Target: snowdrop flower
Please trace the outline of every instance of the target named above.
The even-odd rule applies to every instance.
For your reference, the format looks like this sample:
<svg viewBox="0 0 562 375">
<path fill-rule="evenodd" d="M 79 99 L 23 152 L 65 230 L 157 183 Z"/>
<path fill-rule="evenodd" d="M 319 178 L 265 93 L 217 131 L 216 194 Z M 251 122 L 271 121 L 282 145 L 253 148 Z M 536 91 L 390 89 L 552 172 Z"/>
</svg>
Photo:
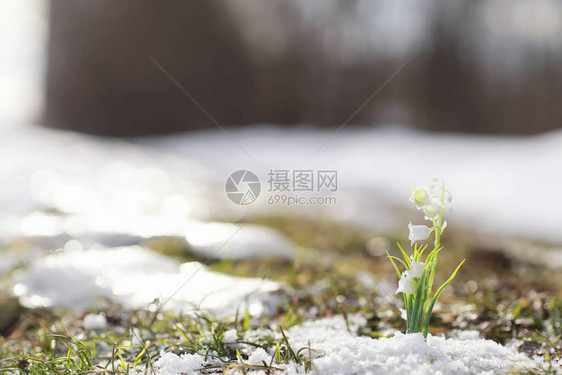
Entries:
<svg viewBox="0 0 562 375">
<path fill-rule="evenodd" d="M 417 262 L 413 261 L 410 265 L 410 270 L 408 274 L 410 278 L 420 278 L 422 275 L 425 268 L 425 263 L 421 262 Z"/>
<path fill-rule="evenodd" d="M 409 239 L 414 252 L 409 257 L 407 252 L 399 245 L 401 251 L 404 257 L 404 261 L 394 256 L 387 254 L 395 269 L 399 278 L 396 294 L 403 293 L 405 309 L 400 309 L 401 317 L 407 321 L 407 333 L 422 333 L 425 339 L 427 338 L 430 320 L 434 306 L 442 291 L 453 279 L 464 262 L 464 259 L 452 273 L 449 279 L 433 292 L 433 281 L 431 277 L 436 268 L 439 251 L 443 248 L 441 244 L 441 236 L 447 224 L 443 216 L 449 212 L 452 199 L 450 192 L 445 189 L 445 182 L 441 179 L 433 179 L 430 183 L 424 186 L 413 188 L 410 200 L 416 204 L 417 209 L 423 211 L 426 219 L 431 222 L 432 226 L 409 224 Z M 415 241 L 427 240 L 432 232 L 434 235 L 433 249 L 423 258 L 424 251 L 428 248 L 428 245 L 420 246 L 414 246 Z M 400 274 L 400 263 L 407 269 Z"/>
<path fill-rule="evenodd" d="M 409 234 L 408 238 L 411 242 L 411 246 L 413 246 L 414 242 L 422 240 L 425 240 L 429 238 L 430 231 L 428 227 L 425 225 L 414 225 L 410 222 L 408 226 L 409 230 Z"/>
<path fill-rule="evenodd" d="M 411 294 L 415 293 L 416 289 L 417 286 L 415 281 L 411 278 L 408 272 L 409 271 L 405 271 L 400 279 L 398 284 L 398 288 L 395 293 L 396 294 L 400 293 L 401 292 L 405 294 Z"/>
<path fill-rule="evenodd" d="M 430 203 L 431 199 L 430 188 L 422 186 L 423 187 L 418 187 L 412 188 L 412 193 L 410 197 L 410 201 L 414 202 L 419 210 L 422 206 L 426 204 Z"/>
<path fill-rule="evenodd" d="M 436 199 L 437 198 L 432 198 L 431 203 L 422 206 L 422 209 L 426 217 L 430 219 L 434 218 L 439 215 L 440 212 L 443 207 L 441 204 L 440 200 Z"/>
<path fill-rule="evenodd" d="M 445 189 L 444 181 L 439 178 L 434 178 L 430 186 L 431 196 L 432 199 L 435 198 L 445 207 L 449 206 L 452 200 L 452 196 L 450 192 Z"/>
</svg>

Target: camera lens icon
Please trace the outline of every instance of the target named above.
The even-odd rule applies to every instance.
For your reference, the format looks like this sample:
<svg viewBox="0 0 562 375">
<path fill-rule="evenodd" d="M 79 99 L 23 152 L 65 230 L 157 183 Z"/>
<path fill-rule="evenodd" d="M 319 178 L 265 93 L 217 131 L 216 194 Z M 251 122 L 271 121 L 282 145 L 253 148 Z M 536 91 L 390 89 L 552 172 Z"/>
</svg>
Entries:
<svg viewBox="0 0 562 375">
<path fill-rule="evenodd" d="M 239 205 L 248 205 L 254 202 L 258 198 L 261 191 L 261 184 L 256 174 L 248 170 L 239 170 L 232 173 L 227 179 L 225 189 L 227 195 L 232 202 Z"/>
</svg>

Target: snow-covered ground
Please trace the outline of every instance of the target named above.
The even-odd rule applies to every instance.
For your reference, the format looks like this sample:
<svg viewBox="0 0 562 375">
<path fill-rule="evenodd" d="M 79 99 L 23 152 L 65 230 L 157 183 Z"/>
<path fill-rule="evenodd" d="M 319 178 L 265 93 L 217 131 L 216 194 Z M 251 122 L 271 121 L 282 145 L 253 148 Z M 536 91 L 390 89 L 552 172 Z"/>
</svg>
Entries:
<svg viewBox="0 0 562 375">
<path fill-rule="evenodd" d="M 350 331 L 341 315 L 303 323 L 288 330 L 287 335 L 292 348 L 296 351 L 301 348 L 307 348 L 304 352 L 307 358 L 312 358 L 313 373 L 325 375 L 354 374 L 477 374 L 500 374 L 512 372 L 532 372 L 543 366 L 543 362 L 532 360 L 511 348 L 504 347 L 492 341 L 478 338 L 478 332 L 466 332 L 460 337 L 447 339 L 430 335 L 426 344 L 421 334 L 405 335 L 399 332 L 388 338 L 379 338 L 359 337 L 353 333 L 358 324 L 365 324 L 361 317 L 351 316 Z M 175 375 L 183 372 L 188 373 L 201 368 L 206 362 L 203 357 L 196 354 L 185 354 L 181 356 L 170 353 L 163 353 L 155 365 L 160 375 Z M 257 365 L 275 363 L 271 354 L 262 349 L 242 345 L 242 351 L 249 355 L 246 364 Z M 303 374 L 303 368 L 293 363 L 288 365 L 273 365 L 283 369 L 286 374 Z M 252 374 L 265 374 L 264 370 L 258 371 Z M 249 336 L 257 333 L 250 331 Z"/>
<path fill-rule="evenodd" d="M 265 227 L 251 224 L 237 225 L 232 223 L 195 221 L 179 217 L 172 219 L 160 216 L 142 216 L 127 214 L 113 213 L 109 216 L 89 215 L 85 214 L 63 216 L 45 213 L 36 212 L 22 217 L 11 217 L 3 228 L 0 244 L 16 240 L 23 240 L 40 245 L 44 248 L 53 249 L 63 246 L 69 241 L 78 237 L 83 242 L 101 244 L 107 246 L 127 246 L 140 244 L 144 239 L 157 238 L 164 238 L 185 240 L 190 251 L 204 258 L 213 259 L 245 259 L 268 255 L 291 259 L 297 254 L 297 247 L 278 231 Z M 0 267 L 0 273 L 4 267 Z"/>
<path fill-rule="evenodd" d="M 319 214 L 362 223 L 379 230 L 398 223 L 392 209 L 406 205 L 410 187 L 436 176 L 444 178 L 454 195 L 454 210 L 449 223 L 479 231 L 542 239 L 562 243 L 562 195 L 562 131 L 531 137 L 500 137 L 433 134 L 400 128 L 347 128 L 337 134 L 305 127 L 288 129 L 259 126 L 229 131 L 244 152 L 227 136 L 216 129 L 193 133 L 117 141 L 24 126 L 0 124 L 0 246 L 25 238 L 31 248 L 0 250 L 0 277 L 21 264 L 25 265 L 10 275 L 12 291 L 27 306 L 64 306 L 82 310 L 104 296 L 130 307 L 146 307 L 157 299 L 166 303 L 164 308 L 188 311 L 196 307 L 221 315 L 232 315 L 238 306 L 247 306 L 257 314 L 278 303 L 279 284 L 268 280 L 240 278 L 216 273 L 195 262 L 181 264 L 138 245 L 145 238 L 165 236 L 185 239 L 193 251 L 205 257 L 247 258 L 266 254 L 292 257 L 296 248 L 277 232 L 248 225 L 238 231 L 238 225 L 207 222 L 215 217 L 233 219 L 280 210 L 290 214 Z M 294 349 L 310 346 L 316 374 L 358 374 L 381 373 L 441 374 L 533 372 L 541 363 L 467 331 L 455 339 L 429 337 L 427 345 L 419 335 L 396 335 L 389 338 L 373 339 L 355 336 L 355 327 L 366 323 L 359 317 L 352 318 L 350 333 L 341 317 L 331 317 L 293 327 L 286 332 Z M 0 80 L 9 90 L 0 90 L 0 116 L 26 120 L 41 107 L 40 69 L 47 32 L 41 16 L 47 13 L 43 1 L 36 1 L 24 14 L 10 3 L 4 22 L 13 31 L 8 39 L 0 37 L 0 47 L 8 46 L 8 70 L 0 71 Z M 303 206 L 284 208 L 268 205 L 263 197 L 269 169 L 336 169 L 339 181 L 336 205 L 319 207 Z M 262 198 L 247 208 L 233 205 L 223 192 L 227 175 L 240 168 L 255 171 L 262 181 Z M 202 356 L 164 353 L 156 364 L 160 375 L 191 373 L 205 362 Z M 242 346 L 250 364 L 270 363 L 272 352 Z M 87 330 L 107 327 L 104 314 L 86 314 L 82 323 Z M 295 365 L 280 365 L 289 375 L 304 372 Z M 22 19 L 33 27 L 19 28 Z"/>
<path fill-rule="evenodd" d="M 2 274 L 26 258 L 38 258 L 32 264 L 33 272 L 55 274 L 67 266 L 68 284 L 76 277 L 89 286 L 64 295 L 63 299 L 82 298 L 76 301 L 60 301 L 50 292 L 32 294 L 33 286 L 46 287 L 42 276 L 36 280 L 31 271 L 27 276 L 26 304 L 78 305 L 91 301 L 93 290 L 98 290 L 103 269 L 124 269 L 142 279 L 142 273 L 135 264 L 100 261 L 99 271 L 89 271 L 72 264 L 81 259 L 96 264 L 95 256 L 117 258 L 133 248 L 113 248 L 143 244 L 142 239 L 157 237 L 183 238 L 194 253 L 211 258 L 246 258 L 269 254 L 289 258 L 296 254 L 296 247 L 278 232 L 258 226 L 206 222 L 213 217 L 236 219 L 255 214 L 275 212 L 280 208 L 267 204 L 266 182 L 268 169 L 334 169 L 338 171 L 337 205 L 321 207 L 299 206 L 284 208 L 288 214 L 326 214 L 338 219 L 356 220 L 377 229 L 384 228 L 395 219 L 392 208 L 407 206 L 410 186 L 427 181 L 430 176 L 443 176 L 454 196 L 450 223 L 483 231 L 539 238 L 562 242 L 562 233 L 558 228 L 562 213 L 562 171 L 562 132 L 532 137 L 485 137 L 431 134 L 399 128 L 348 128 L 337 134 L 315 154 L 318 149 L 333 133 L 308 128 L 290 129 L 258 126 L 230 132 L 251 158 L 221 132 L 211 131 L 129 140 L 113 140 L 39 128 L 22 126 L 1 129 L 3 145 L 0 149 L 0 211 L 0 241 L 5 244 L 23 238 L 42 249 L 53 250 L 70 246 L 96 247 L 99 243 L 108 249 L 55 254 L 43 259 L 36 249 L 25 252 L 0 252 Z M 229 201 L 224 191 L 224 184 L 229 174 L 236 169 L 252 169 L 262 180 L 263 198 L 250 206 L 238 206 Z M 166 291 L 135 293 L 135 285 L 118 278 L 106 277 L 104 288 L 114 291 L 129 286 L 117 294 L 130 294 L 144 303 Z M 173 283 L 171 278 L 181 279 L 185 275 L 176 264 L 172 273 L 164 278 L 153 275 L 151 282 Z M 139 257 L 148 256 L 146 249 L 136 248 Z M 148 267 L 142 271 L 158 273 L 158 268 Z"/>
<path fill-rule="evenodd" d="M 396 223 L 393 208 L 407 205 L 411 186 L 423 183 L 433 176 L 443 177 L 453 195 L 453 211 L 449 223 L 479 231 L 521 236 L 562 243 L 562 232 L 557 229 L 562 216 L 562 171 L 562 131 L 530 137 L 504 137 L 433 134 L 399 128 L 347 128 L 336 134 L 306 127 L 289 129 L 259 126 L 230 131 L 233 137 L 248 153 L 252 159 L 224 134 L 216 130 L 121 141 L 22 126 L 1 129 L 3 144 L 0 150 L 0 180 L 4 184 L 0 196 L 0 233 L 4 239 L 18 220 L 37 210 L 51 209 L 83 217 L 75 220 L 75 231 L 88 223 L 105 223 L 113 228 L 120 219 L 145 216 L 159 217 L 161 231 L 171 231 L 179 218 L 206 220 L 210 217 L 236 219 L 261 213 L 282 211 L 291 214 L 321 214 L 344 220 L 354 220 L 381 230 Z M 338 191 L 333 193 L 337 200 L 336 205 L 283 207 L 267 203 L 267 174 L 270 169 L 326 169 L 338 171 Z M 249 169 L 257 174 L 262 184 L 262 195 L 253 205 L 238 206 L 229 201 L 224 191 L 224 184 L 229 174 L 238 169 Z M 142 222 L 121 220 L 118 227 L 135 226 L 130 232 L 142 231 Z M 331 140 L 314 154 L 327 139 Z"/>
<path fill-rule="evenodd" d="M 197 160 L 216 175 L 226 178 L 233 170 L 246 169 L 255 171 L 265 184 L 269 169 L 334 169 L 338 171 L 339 189 L 335 195 L 339 200 L 337 205 L 324 207 L 323 212 L 336 218 L 356 220 L 376 228 L 384 227 L 392 213 L 392 206 L 406 204 L 412 186 L 423 184 L 432 177 L 442 177 L 453 194 L 453 211 L 450 222 L 481 231 L 541 239 L 562 243 L 562 233 L 556 224 L 562 220 L 562 131 L 527 137 L 435 134 L 399 127 L 375 128 L 354 128 L 350 126 L 338 133 L 305 127 L 289 129 L 256 126 L 230 132 L 233 138 L 248 152 L 253 161 L 225 135 L 217 131 L 211 131 L 156 138 L 146 138 L 139 141 L 166 153 L 189 160 Z M 308 211 L 310 206 L 300 207 L 301 211 Z M 261 202 L 264 209 L 272 208 Z M 299 207 L 294 207 L 292 212 L 298 212 Z"/>
<path fill-rule="evenodd" d="M 260 226 L 213 222 L 212 218 L 240 219 L 250 215 L 276 212 L 280 208 L 267 204 L 267 172 L 271 169 L 329 169 L 338 171 L 337 205 L 320 207 L 298 206 L 284 208 L 285 213 L 303 215 L 319 214 L 359 222 L 380 230 L 397 221 L 392 209 L 408 207 L 409 187 L 437 176 L 444 178 L 454 195 L 454 212 L 449 222 L 479 231 L 546 239 L 562 243 L 562 233 L 558 229 L 562 208 L 561 190 L 562 132 L 527 138 L 438 135 L 402 129 L 344 129 L 308 160 L 332 133 L 307 128 L 284 130 L 273 127 L 256 127 L 232 131 L 232 136 L 249 152 L 251 159 L 223 134 L 213 131 L 130 140 L 111 140 L 38 128 L 14 127 L 0 131 L 4 142 L 0 150 L 0 238 L 3 245 L 25 238 L 30 248 L 0 252 L 0 275 L 24 264 L 10 275 L 12 291 L 25 306 L 60 306 L 84 310 L 103 296 L 129 307 L 158 308 L 164 302 L 164 308 L 189 312 L 196 307 L 219 316 L 232 316 L 239 307 L 257 314 L 272 312 L 281 301 L 279 293 L 284 286 L 266 279 L 233 277 L 211 271 L 197 261 L 182 264 L 142 246 L 142 239 L 166 237 L 183 239 L 193 252 L 208 258 L 244 258 L 273 255 L 290 258 L 296 255 L 297 248 L 278 232 Z M 541 365 L 510 348 L 466 334 L 454 339 L 430 337 L 427 344 L 417 335 L 395 335 L 389 338 L 371 339 L 348 332 L 342 318 L 329 318 L 293 327 L 287 332 L 292 345 L 297 349 L 311 345 L 317 374 L 418 373 L 496 373 L 533 369 Z M 254 205 L 238 206 L 229 201 L 223 189 L 228 174 L 237 169 L 251 169 L 261 178 L 263 196 Z M 203 357 L 165 353 L 156 365 L 162 375 L 201 368 Z M 244 347 L 251 363 L 271 360 L 270 353 Z M 93 315 L 85 318 L 84 327 L 104 327 L 103 319 Z M 287 374 L 297 374 L 297 365 L 284 365 Z"/>
<path fill-rule="evenodd" d="M 234 277 L 209 271 L 203 264 L 196 262 L 181 263 L 148 249 L 135 246 L 109 249 L 99 248 L 84 250 L 75 241 L 74 248 L 68 248 L 33 261 L 27 269 L 16 271 L 13 277 L 13 293 L 20 298 L 22 304 L 31 307 L 65 307 L 79 310 L 91 307 L 99 297 L 105 297 L 132 308 L 148 308 L 154 303 L 155 308 L 179 311 L 187 314 L 195 309 L 212 313 L 218 317 L 234 315 L 239 307 L 242 312 L 248 309 L 251 314 L 262 314 L 275 309 L 281 301 L 275 293 L 281 287 L 278 283 L 263 279 Z"/>
</svg>

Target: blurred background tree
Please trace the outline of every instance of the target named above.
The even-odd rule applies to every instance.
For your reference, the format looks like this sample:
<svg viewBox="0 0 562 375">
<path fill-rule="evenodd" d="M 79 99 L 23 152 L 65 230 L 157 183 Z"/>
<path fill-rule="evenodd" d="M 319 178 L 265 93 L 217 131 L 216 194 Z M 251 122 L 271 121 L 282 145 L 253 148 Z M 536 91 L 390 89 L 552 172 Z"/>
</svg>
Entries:
<svg viewBox="0 0 562 375">
<path fill-rule="evenodd" d="M 45 115 L 45 125 L 88 133 L 121 136 L 145 135 L 212 127 L 211 123 L 146 56 L 151 55 L 224 126 L 264 123 L 293 125 L 308 124 L 333 127 L 342 123 L 400 66 L 411 58 L 411 62 L 351 122 L 357 124 L 404 124 L 430 130 L 484 133 L 511 133 L 530 134 L 558 128 L 562 114 L 562 3 L 546 0 L 531 2 L 518 0 L 464 1 L 363 0 L 345 1 L 309 0 L 305 1 L 217 0 L 191 2 L 179 1 L 156 2 L 127 0 L 119 1 L 74 2 L 51 0 Z"/>
</svg>

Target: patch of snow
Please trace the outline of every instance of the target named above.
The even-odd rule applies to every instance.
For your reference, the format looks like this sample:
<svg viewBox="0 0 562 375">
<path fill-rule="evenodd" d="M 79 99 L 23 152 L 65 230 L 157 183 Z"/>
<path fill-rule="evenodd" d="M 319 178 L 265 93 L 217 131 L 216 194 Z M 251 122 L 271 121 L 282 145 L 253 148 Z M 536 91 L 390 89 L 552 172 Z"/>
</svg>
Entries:
<svg viewBox="0 0 562 375">
<path fill-rule="evenodd" d="M 205 258 L 222 259 L 245 259 L 266 256 L 276 256 L 289 259 L 294 258 L 298 250 L 296 246 L 277 230 L 253 224 L 244 225 L 218 222 L 204 222 L 173 217 L 141 215 L 122 212 L 82 214 L 69 215 L 65 217 L 38 212 L 19 218 L 11 218 L 12 222 L 19 223 L 19 225 L 4 226 L 4 233 L 9 238 L 25 238 L 47 247 L 57 248 L 63 246 L 65 242 L 75 238 L 112 247 L 138 245 L 144 238 L 165 237 L 185 239 L 193 252 Z"/>
<path fill-rule="evenodd" d="M 103 314 L 87 314 L 83 319 L 83 327 L 90 330 L 101 329 L 107 327 L 107 319 L 105 315 Z"/>
<path fill-rule="evenodd" d="M 235 343 L 238 338 L 238 335 L 236 330 L 234 329 L 230 329 L 224 333 L 223 340 L 221 340 L 225 343 Z"/>
<path fill-rule="evenodd" d="M 253 353 L 247 358 L 247 363 L 253 365 L 263 365 L 264 361 L 267 364 L 271 363 L 271 359 L 272 357 L 262 348 L 260 347 L 253 351 Z"/>
<path fill-rule="evenodd" d="M 451 332 L 451 337 L 456 339 L 459 340 L 476 340 L 480 339 L 480 333 L 479 331 L 471 330 L 456 330 Z"/>
<path fill-rule="evenodd" d="M 26 249 L 12 249 L 4 250 L 0 251 L 0 277 L 12 270 L 22 263 L 24 263 L 41 256 L 43 252 L 37 248 L 28 248 Z"/>
<path fill-rule="evenodd" d="M 507 349 L 496 343 L 488 340 L 462 340 L 446 339 L 439 337 L 429 337 L 427 344 L 421 334 L 406 335 L 398 333 L 390 338 L 374 339 L 363 337 L 341 336 L 336 340 L 328 340 L 322 343 L 314 343 L 317 347 L 326 352 L 326 356 L 315 360 L 317 373 L 324 374 L 386 373 L 401 374 L 406 373 L 419 374 L 442 373 L 446 374 L 459 373 L 493 373 L 517 370 L 529 370 L 536 366 L 533 362 L 523 355 Z"/>
<path fill-rule="evenodd" d="M 202 356 L 195 354 L 182 354 L 180 357 L 172 353 L 168 353 L 162 352 L 160 357 L 154 364 L 157 370 L 158 375 L 167 375 L 190 374 L 194 374 L 196 370 L 202 368 L 204 363 L 207 363 Z"/>
<path fill-rule="evenodd" d="M 92 305 L 98 297 L 106 297 L 133 308 L 146 307 L 157 300 L 164 304 L 162 308 L 186 312 L 196 308 L 214 313 L 218 316 L 234 315 L 238 307 L 249 308 L 250 314 L 260 314 L 272 310 L 280 301 L 274 292 L 280 289 L 280 284 L 263 279 L 235 277 L 210 271 L 203 264 L 196 262 L 180 263 L 148 249 L 136 246 L 117 248 L 101 248 L 86 250 L 67 250 L 54 253 L 32 263 L 28 269 L 20 270 L 14 274 L 12 291 L 20 300 L 23 305 L 32 307 L 43 306 L 56 306 L 77 309 L 85 309 Z"/>
<path fill-rule="evenodd" d="M 167 157 L 160 153 L 122 141 L 105 138 L 88 136 L 67 132 L 22 125 L 11 129 L 0 128 L 3 145 L 0 151 L 0 179 L 4 187 L 0 193 L 0 208 L 4 214 L 23 214 L 46 208 L 52 208 L 59 212 L 71 214 L 87 213 L 91 215 L 98 214 L 108 218 L 114 213 L 174 217 L 207 218 L 214 196 L 224 190 L 209 185 L 210 178 L 207 172 L 196 163 Z"/>
<path fill-rule="evenodd" d="M 254 163 L 219 131 L 201 131 L 166 137 L 145 138 L 139 141 L 162 152 L 187 160 L 197 160 L 216 175 L 226 176 L 238 169 L 250 169 L 266 184 L 269 169 L 332 169 L 338 171 L 337 205 L 320 207 L 306 206 L 292 206 L 287 213 L 323 213 L 338 219 L 347 219 L 382 228 L 389 224 L 396 206 L 405 206 L 415 212 L 408 202 L 411 187 L 424 183 L 434 176 L 444 178 L 453 196 L 453 210 L 451 220 L 475 230 L 562 242 L 562 234 L 553 218 L 560 217 L 562 201 L 557 199 L 562 183 L 561 175 L 556 172 L 562 162 L 562 132 L 557 131 L 535 136 L 491 136 L 433 133 L 397 128 L 355 127 L 349 126 L 335 135 L 332 130 L 321 130 L 308 127 L 290 128 L 259 125 L 231 131 L 232 137 L 243 146 L 256 162 Z M 248 212 L 279 211 L 280 207 L 268 205 L 267 200 L 261 196 Z M 314 154 L 327 139 L 331 140 L 320 150 Z"/>
<path fill-rule="evenodd" d="M 407 201 L 411 186 L 420 184 L 435 176 L 443 177 L 454 197 L 451 220 L 475 230 L 530 237 L 562 242 L 562 233 L 558 229 L 556 218 L 562 210 L 562 201 L 557 200 L 562 181 L 556 172 L 562 162 L 562 131 L 529 137 L 438 134 L 395 128 L 346 127 L 309 160 L 313 153 L 334 133 L 309 127 L 289 128 L 259 126 L 231 130 L 232 136 L 253 156 L 254 163 L 219 131 L 204 131 L 145 138 L 128 142 L 24 126 L 0 130 L 4 143 L 0 151 L 0 179 L 4 184 L 0 196 L 0 208 L 7 219 L 0 219 L 0 236 L 5 242 L 5 232 L 12 215 L 28 215 L 39 210 L 51 209 L 68 214 L 86 215 L 112 221 L 111 217 L 136 217 L 146 216 L 166 218 L 161 231 L 176 231 L 175 221 L 187 218 L 205 220 L 211 217 L 234 218 L 281 211 L 290 214 L 325 214 L 335 218 L 363 222 L 380 229 L 397 224 L 393 219 L 396 206 L 412 208 Z M 283 207 L 267 204 L 267 174 L 270 169 L 302 169 L 304 165 L 308 169 L 332 169 L 338 171 L 337 204 L 328 206 L 301 206 Z M 262 193 L 254 205 L 238 206 L 229 201 L 224 192 L 225 179 L 237 169 L 251 169 L 262 181 Z M 27 233 L 47 234 L 58 228 L 60 222 L 37 216 L 26 222 L 22 229 Z M 80 219 L 74 229 L 80 230 Z M 83 168 L 93 164 L 97 168 Z M 441 155 L 436 163 L 435 155 Z"/>
<path fill-rule="evenodd" d="M 246 224 L 242 226 L 228 223 L 202 223 L 196 224 L 194 223 L 187 227 L 186 238 L 194 251 L 205 257 L 218 258 L 244 259 L 270 255 L 291 259 L 295 257 L 297 250 L 295 246 L 283 235 L 277 231 L 266 227 L 250 224 Z"/>
<path fill-rule="evenodd" d="M 470 334 L 465 339 L 446 339 L 441 337 L 429 336 L 426 344 L 421 334 L 405 335 L 397 332 L 393 337 L 376 339 L 365 337 L 358 337 L 346 330 L 344 319 L 339 316 L 305 323 L 301 326 L 292 327 L 287 333 L 293 348 L 307 347 L 309 342 L 313 349 L 323 352 L 325 355 L 313 361 L 316 373 L 328 375 L 333 374 L 374 374 L 378 373 L 393 374 L 438 374 L 469 373 L 504 373 L 510 371 L 535 369 L 539 364 L 512 349 L 506 348 L 492 341 L 479 339 Z M 286 371 L 290 374 L 296 374 L 296 368 Z"/>
<path fill-rule="evenodd" d="M 501 374 L 516 371 L 535 371 L 543 366 L 543 362 L 533 360 L 511 348 L 505 347 L 490 340 L 479 339 L 477 331 L 469 331 L 461 338 L 449 339 L 429 335 L 427 343 L 421 334 L 409 334 L 395 333 L 392 337 L 375 339 L 367 337 L 358 337 L 355 333 L 358 327 L 366 325 L 366 320 L 358 315 L 349 315 L 349 330 L 342 316 L 329 317 L 314 321 L 307 321 L 286 331 L 291 347 L 296 351 L 310 346 L 311 350 L 304 349 L 304 355 L 312 358 L 313 374 L 331 375 L 354 374 L 447 374 Z M 254 365 L 270 364 L 274 353 L 269 353 L 261 348 L 251 348 L 246 363 Z M 175 363 L 177 372 L 193 370 L 191 358 L 185 360 L 185 367 L 181 367 L 182 358 L 166 352 L 160 364 L 164 366 Z M 283 374 L 294 375 L 303 373 L 302 366 L 298 366 L 294 363 L 274 365 L 283 369 Z M 268 329 L 246 333 L 250 336 L 272 334 Z M 170 372 L 158 372 L 162 375 L 168 375 Z"/>
</svg>

